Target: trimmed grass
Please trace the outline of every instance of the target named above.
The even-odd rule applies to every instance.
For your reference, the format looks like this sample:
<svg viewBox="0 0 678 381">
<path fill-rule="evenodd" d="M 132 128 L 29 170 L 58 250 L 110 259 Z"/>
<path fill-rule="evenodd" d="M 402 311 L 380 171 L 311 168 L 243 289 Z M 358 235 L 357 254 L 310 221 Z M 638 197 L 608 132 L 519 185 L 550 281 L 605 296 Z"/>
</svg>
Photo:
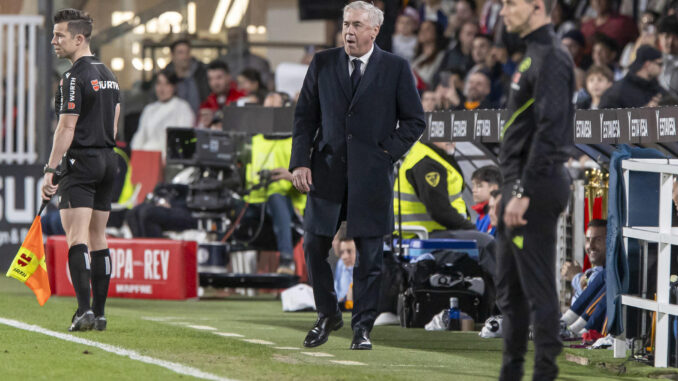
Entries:
<svg viewBox="0 0 678 381">
<path fill-rule="evenodd" d="M 315 313 L 282 313 L 280 302 L 268 297 L 249 299 L 231 297 L 227 299 L 177 302 L 122 299 L 109 299 L 107 309 L 108 331 L 75 333 L 76 336 L 137 351 L 141 354 L 190 366 L 224 377 L 241 380 L 414 380 L 497 380 L 501 357 L 501 339 L 480 339 L 475 332 L 427 332 L 422 329 L 404 329 L 394 326 L 376 327 L 372 334 L 374 351 L 350 351 L 350 314 L 344 314 L 345 327 L 332 335 L 326 345 L 313 349 L 302 348 L 302 341 L 315 319 Z M 190 379 L 160 367 L 146 364 L 83 345 L 66 342 L 40 334 L 27 332 L 0 324 L 0 367 L 4 379 L 36 379 L 157 380 Z M 0 317 L 18 320 L 60 332 L 66 332 L 75 306 L 74 298 L 52 297 L 44 307 L 39 307 L 31 291 L 15 280 L 0 277 Z M 593 358 L 593 365 L 582 366 L 567 362 L 562 355 L 559 362 L 562 380 L 587 380 L 644 379 L 658 370 L 631 362 L 625 363 L 626 375 L 620 376 L 595 364 L 602 362 L 620 364 L 624 361 L 612 359 L 612 351 L 604 350 L 595 351 L 566 349 L 566 351 Z M 240 334 L 245 338 L 271 341 L 274 345 L 246 343 L 241 338 L 217 336 L 211 331 L 189 328 L 188 324 L 214 327 L 220 332 Z M 366 365 L 338 365 L 331 360 L 360 362 Z M 334 357 L 312 357 L 301 352 L 326 353 Z M 531 378 L 531 351 L 528 355 L 526 380 Z M 295 346 L 295 350 L 274 348 Z"/>
</svg>

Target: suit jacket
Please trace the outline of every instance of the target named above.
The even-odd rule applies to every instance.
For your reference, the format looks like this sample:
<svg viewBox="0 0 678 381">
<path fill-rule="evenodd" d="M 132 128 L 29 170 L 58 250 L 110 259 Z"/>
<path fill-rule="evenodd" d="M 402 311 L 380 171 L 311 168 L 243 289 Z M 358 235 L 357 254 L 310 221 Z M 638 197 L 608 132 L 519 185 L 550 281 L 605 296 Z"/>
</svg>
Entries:
<svg viewBox="0 0 678 381">
<path fill-rule="evenodd" d="M 307 72 L 295 112 L 292 153 L 289 170 L 299 167 L 311 168 L 313 185 L 308 197 L 304 221 L 305 229 L 318 235 L 333 236 L 338 226 L 342 203 L 346 200 L 347 234 L 352 237 L 371 237 L 389 234 L 393 229 L 393 163 L 406 153 L 412 144 L 419 139 L 425 127 L 424 115 L 411 70 L 406 60 L 375 47 L 357 90 L 352 97 L 348 57 L 343 48 L 328 49 L 315 54 Z"/>
</svg>

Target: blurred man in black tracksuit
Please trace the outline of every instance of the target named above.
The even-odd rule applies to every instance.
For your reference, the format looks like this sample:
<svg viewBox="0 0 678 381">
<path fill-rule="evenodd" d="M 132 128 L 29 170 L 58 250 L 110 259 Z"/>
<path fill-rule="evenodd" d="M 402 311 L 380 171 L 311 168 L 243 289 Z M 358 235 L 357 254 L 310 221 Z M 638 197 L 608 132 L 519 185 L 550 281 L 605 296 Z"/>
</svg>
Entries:
<svg viewBox="0 0 678 381">
<path fill-rule="evenodd" d="M 574 108 L 571 100 L 575 90 L 575 83 L 572 59 L 555 35 L 549 16 L 555 0 L 515 0 L 504 4 L 501 14 L 509 32 L 517 33 L 527 45 L 526 55 L 512 78 L 508 106 L 513 114 L 503 127 L 500 160 L 504 182 L 497 235 L 498 243 L 496 283 L 498 304 L 503 314 L 504 349 L 500 380 L 520 380 L 523 374 L 524 356 L 527 350 L 528 328 L 532 322 L 535 348 L 534 380 L 553 380 L 559 374 L 555 359 L 562 349 L 559 333 L 559 306 L 555 277 L 555 248 L 557 219 L 567 204 L 570 191 L 570 178 L 563 165 L 568 157 L 567 152 L 573 141 L 571 130 Z"/>
</svg>

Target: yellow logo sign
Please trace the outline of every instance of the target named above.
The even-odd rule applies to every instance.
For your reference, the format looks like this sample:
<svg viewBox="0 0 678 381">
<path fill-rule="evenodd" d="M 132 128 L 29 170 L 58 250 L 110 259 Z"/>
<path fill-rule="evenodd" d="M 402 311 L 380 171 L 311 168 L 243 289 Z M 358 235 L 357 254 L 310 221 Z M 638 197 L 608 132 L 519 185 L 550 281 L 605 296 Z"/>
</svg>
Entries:
<svg viewBox="0 0 678 381">
<path fill-rule="evenodd" d="M 437 172 L 430 172 L 425 175 L 425 178 L 427 182 L 430 186 L 435 187 L 439 184 L 440 180 L 440 174 Z"/>
<path fill-rule="evenodd" d="M 521 74 L 522 73 L 526 71 L 530 68 L 531 64 L 531 58 L 529 57 L 527 57 L 523 59 L 519 65 L 518 70 Z"/>
</svg>

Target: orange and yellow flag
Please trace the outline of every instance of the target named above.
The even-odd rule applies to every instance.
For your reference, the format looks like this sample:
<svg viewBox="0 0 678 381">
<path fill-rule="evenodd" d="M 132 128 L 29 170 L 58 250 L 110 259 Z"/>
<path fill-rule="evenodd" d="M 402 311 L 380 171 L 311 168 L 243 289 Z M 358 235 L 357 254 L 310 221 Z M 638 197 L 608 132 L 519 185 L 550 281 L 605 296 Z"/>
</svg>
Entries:
<svg viewBox="0 0 678 381">
<path fill-rule="evenodd" d="M 44 305 L 51 295 L 47 271 L 40 218 L 40 215 L 36 216 L 24 241 L 7 272 L 6 276 L 14 278 L 24 283 L 33 290 L 40 305 Z"/>
</svg>

